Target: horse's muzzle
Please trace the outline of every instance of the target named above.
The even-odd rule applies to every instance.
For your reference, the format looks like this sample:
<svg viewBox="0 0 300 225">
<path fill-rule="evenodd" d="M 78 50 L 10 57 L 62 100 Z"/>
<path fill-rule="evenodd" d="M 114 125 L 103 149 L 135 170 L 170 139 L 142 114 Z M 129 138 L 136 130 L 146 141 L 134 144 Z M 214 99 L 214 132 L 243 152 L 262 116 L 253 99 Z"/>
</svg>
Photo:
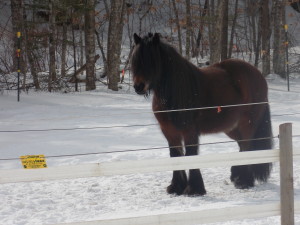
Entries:
<svg viewBox="0 0 300 225">
<path fill-rule="evenodd" d="M 140 95 L 144 95 L 146 92 L 146 85 L 144 83 L 140 83 L 138 84 L 134 84 L 134 88 L 136 93 Z"/>
</svg>

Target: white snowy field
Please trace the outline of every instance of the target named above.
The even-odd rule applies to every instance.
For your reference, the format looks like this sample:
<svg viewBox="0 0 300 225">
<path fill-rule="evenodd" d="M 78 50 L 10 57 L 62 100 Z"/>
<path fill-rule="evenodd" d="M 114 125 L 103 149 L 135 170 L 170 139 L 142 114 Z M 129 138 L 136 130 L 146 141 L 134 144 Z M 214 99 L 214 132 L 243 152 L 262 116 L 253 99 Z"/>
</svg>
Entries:
<svg viewBox="0 0 300 225">
<path fill-rule="evenodd" d="M 147 99 L 134 93 L 126 88 L 116 94 L 103 88 L 93 92 L 87 92 L 63 94 L 57 93 L 22 93 L 20 102 L 16 101 L 16 92 L 3 92 L 0 97 L 0 170 L 17 169 L 22 169 L 20 159 L 2 160 L 16 158 L 24 155 L 43 154 L 47 156 L 54 156 L 93 153 L 102 153 L 82 156 L 70 156 L 47 158 L 48 167 L 64 165 L 73 165 L 85 163 L 148 159 L 169 157 L 169 152 L 166 148 L 158 150 L 117 153 L 103 153 L 109 152 L 168 146 L 166 141 L 161 133 L 151 112 L 151 98 Z M 39 182 L 0 184 L 0 225 L 17 225 L 50 224 L 115 218 L 189 211 L 265 203 L 271 203 L 279 200 L 279 165 L 275 162 L 271 177 L 267 183 L 257 184 L 254 188 L 247 190 L 241 190 L 235 189 L 229 178 L 230 174 L 230 168 L 217 168 L 203 169 L 202 172 L 207 191 L 207 195 L 200 197 L 175 196 L 167 194 L 165 190 L 171 179 L 171 172 L 75 179 Z M 285 82 L 274 76 L 269 80 L 269 98 L 271 107 L 274 137 L 278 135 L 279 124 L 289 122 L 293 123 L 293 144 L 295 148 L 300 148 L 300 79 L 291 79 L 291 92 L 286 91 Z M 202 145 L 200 151 L 202 155 L 237 151 L 237 146 L 234 142 L 229 144 Z M 236 225 L 253 225 L 280 224 L 280 217 L 271 217 L 267 218 L 236 221 L 231 221 L 217 224 Z M 294 173 L 295 199 L 300 201 L 300 161 L 294 161 Z M 216 142 L 229 140 L 224 134 L 217 134 L 201 137 L 201 143 Z M 68 128 L 96 128 L 87 129 L 11 132 L 6 131 L 61 129 Z M 149 125 L 143 126 L 104 128 L 114 126 L 126 126 L 128 125 Z M 296 224 L 300 225 L 300 215 L 296 215 Z M 275 138 L 275 148 L 278 148 L 278 140 Z"/>
</svg>

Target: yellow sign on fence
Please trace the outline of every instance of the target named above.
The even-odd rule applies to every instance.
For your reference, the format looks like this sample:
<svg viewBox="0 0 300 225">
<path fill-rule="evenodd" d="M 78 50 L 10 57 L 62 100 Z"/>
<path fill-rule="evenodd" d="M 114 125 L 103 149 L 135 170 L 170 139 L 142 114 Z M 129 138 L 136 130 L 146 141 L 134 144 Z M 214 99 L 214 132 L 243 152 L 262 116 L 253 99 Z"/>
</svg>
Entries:
<svg viewBox="0 0 300 225">
<path fill-rule="evenodd" d="M 44 155 L 25 155 L 27 156 L 22 156 L 20 157 L 22 164 L 23 168 L 26 169 L 34 169 L 43 168 L 47 168 L 46 159 Z"/>
</svg>

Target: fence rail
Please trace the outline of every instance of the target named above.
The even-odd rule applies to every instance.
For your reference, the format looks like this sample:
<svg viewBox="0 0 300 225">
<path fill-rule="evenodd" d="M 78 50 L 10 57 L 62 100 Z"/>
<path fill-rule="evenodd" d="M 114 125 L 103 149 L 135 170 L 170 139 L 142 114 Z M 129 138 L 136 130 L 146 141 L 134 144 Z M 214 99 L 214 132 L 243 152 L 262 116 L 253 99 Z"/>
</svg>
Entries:
<svg viewBox="0 0 300 225">
<path fill-rule="evenodd" d="M 227 166 L 264 163 L 279 161 L 279 149 L 274 150 L 266 150 L 247 152 L 240 152 L 217 154 L 212 154 L 200 156 L 177 157 L 171 158 L 128 161 L 123 161 L 100 163 L 96 163 L 76 165 L 53 167 L 42 169 L 38 169 L 26 170 L 22 169 L 8 170 L 0 170 L 0 183 L 22 182 L 41 181 L 63 179 L 71 179 L 88 177 L 92 177 L 116 175 L 124 175 L 138 173 L 144 173 L 159 172 L 177 170 L 181 170 Z M 294 159 L 300 159 L 300 149 L 294 151 Z"/>
<path fill-rule="evenodd" d="M 69 225 L 81 225 L 85 224 L 92 225 L 96 224 L 99 225 L 135 225 L 139 224 L 148 225 L 178 225 L 199 224 L 215 222 L 221 222 L 240 219 L 273 216 L 281 215 L 282 225 L 294 225 L 294 211 L 300 214 L 300 202 L 297 202 L 294 208 L 293 171 L 293 159 L 300 159 L 300 149 L 295 149 L 293 154 L 292 143 L 292 128 L 291 124 L 282 124 L 280 127 L 280 149 L 220 154 L 215 154 L 200 156 L 179 157 L 162 159 L 157 159 L 133 161 L 125 161 L 102 163 L 87 164 L 71 166 L 63 166 L 50 168 L 30 170 L 16 169 L 18 170 L 0 170 L 0 183 L 40 181 L 63 179 L 68 179 L 115 175 L 122 175 L 136 173 L 143 173 L 202 168 L 267 163 L 280 161 L 281 198 L 281 202 L 271 203 L 260 205 L 256 205 L 233 207 L 218 209 L 187 212 L 165 214 L 136 217 L 119 219 L 65 223 Z"/>
<path fill-rule="evenodd" d="M 89 221 L 69 223 L 61 223 L 55 225 L 190 225 L 223 222 L 234 220 L 262 218 L 280 215 L 280 202 L 271 203 L 256 205 L 239 206 L 223 208 L 194 211 L 153 215 L 137 217 L 115 219 L 107 220 Z M 300 213 L 300 201 L 295 204 L 296 213 Z M 291 225 L 290 223 L 285 225 Z"/>
</svg>

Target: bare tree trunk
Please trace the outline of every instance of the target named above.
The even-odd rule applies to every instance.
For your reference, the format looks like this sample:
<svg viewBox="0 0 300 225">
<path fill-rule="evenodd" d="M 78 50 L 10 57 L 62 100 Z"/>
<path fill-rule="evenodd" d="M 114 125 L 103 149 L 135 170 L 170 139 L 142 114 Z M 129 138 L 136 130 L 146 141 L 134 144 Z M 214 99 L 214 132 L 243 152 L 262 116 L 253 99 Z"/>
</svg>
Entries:
<svg viewBox="0 0 300 225">
<path fill-rule="evenodd" d="M 56 80 L 56 61 L 55 56 L 56 52 L 55 30 L 56 26 L 55 25 L 55 16 L 54 4 L 54 0 L 49 0 L 49 74 L 48 87 L 48 91 L 51 92 L 52 90 L 52 82 Z"/>
<path fill-rule="evenodd" d="M 109 6 L 107 2 L 107 0 L 102 1 L 104 2 L 105 10 L 106 10 L 106 14 L 109 15 L 110 13 Z"/>
<path fill-rule="evenodd" d="M 205 0 L 204 6 L 202 12 L 199 17 L 200 18 L 199 20 L 199 24 L 200 24 L 196 40 L 196 45 L 194 50 L 193 53 L 192 57 L 195 57 L 199 55 L 200 48 L 200 44 L 203 34 L 202 36 L 203 28 L 203 18 L 206 16 L 208 8 L 208 1 L 210 0 Z M 199 0 L 199 8 L 201 8 L 201 5 Z M 203 55 L 200 56 L 203 57 Z"/>
<path fill-rule="evenodd" d="M 251 38 L 250 42 L 252 47 L 250 47 L 251 51 L 250 59 L 251 57 L 252 59 L 252 52 L 254 55 L 254 64 L 257 68 L 260 54 L 261 44 L 261 26 L 260 26 L 262 18 L 262 13 L 261 2 L 259 1 L 250 0 L 246 0 L 246 12 L 248 19 L 250 34 L 250 38 Z"/>
<path fill-rule="evenodd" d="M 178 10 L 176 6 L 176 1 L 174 0 L 172 0 L 172 3 L 175 16 L 176 27 L 177 27 L 178 39 L 179 51 L 181 55 L 182 53 L 182 45 L 181 28 L 179 23 L 179 19 Z"/>
<path fill-rule="evenodd" d="M 269 74 L 270 74 L 270 40 L 271 34 L 270 23 L 269 0 L 262 0 L 261 5 L 262 3 L 262 25 L 261 23 L 262 31 L 262 74 L 265 76 Z"/>
<path fill-rule="evenodd" d="M 208 17 L 210 22 L 208 25 L 209 42 L 210 56 L 210 63 L 212 64 L 216 61 L 218 61 L 218 59 L 215 59 L 216 43 L 216 33 L 214 30 L 215 24 L 216 26 L 215 15 L 215 5 L 214 0 L 209 0 L 208 13 Z"/>
<path fill-rule="evenodd" d="M 103 78 L 107 76 L 107 61 L 103 46 L 101 43 L 99 33 L 96 29 L 95 32 L 97 39 L 96 39 L 100 50 L 101 52 L 102 57 L 104 66 L 104 71 L 102 75 L 101 74 L 100 78 Z"/>
<path fill-rule="evenodd" d="M 257 67 L 258 67 L 259 57 L 260 55 L 262 35 L 261 33 L 262 33 L 261 29 L 262 29 L 261 23 L 262 25 L 262 10 L 261 1 L 259 4 L 259 20 L 257 26 L 257 30 L 256 41 L 254 50 L 255 52 L 255 61 L 254 65 Z M 253 14 L 253 21 L 254 27 L 253 27 L 255 30 L 255 18 Z"/>
<path fill-rule="evenodd" d="M 274 32 L 273 49 L 273 69 L 274 73 L 278 74 L 283 78 L 285 78 L 285 47 L 283 44 L 284 36 L 283 21 L 282 19 L 285 15 L 285 10 L 284 3 L 280 0 L 274 0 L 273 7 L 273 12 L 274 10 L 273 17 L 273 26 Z"/>
<path fill-rule="evenodd" d="M 237 18 L 238 12 L 238 2 L 240 1 L 236 0 L 235 3 L 235 7 L 233 20 L 231 29 L 230 40 L 228 52 L 228 58 L 231 58 L 232 55 L 233 41 L 235 30 Z"/>
<path fill-rule="evenodd" d="M 209 29 L 209 34 L 210 54 L 210 64 L 213 64 L 220 61 L 220 55 L 221 51 L 220 46 L 221 20 L 221 15 L 222 15 L 221 11 L 224 0 L 219 1 L 219 5 L 215 5 L 215 1 L 211 0 L 210 2 L 209 9 L 209 16 L 210 20 Z"/>
<path fill-rule="evenodd" d="M 221 10 L 220 18 L 221 26 L 221 38 L 220 42 L 221 54 L 221 61 L 227 59 L 228 57 L 228 8 L 229 0 L 222 0 Z"/>
<path fill-rule="evenodd" d="M 61 59 L 61 77 L 65 77 L 66 73 L 66 59 L 67 43 L 67 25 L 65 21 L 63 22 L 62 33 L 62 48 L 61 52 L 62 50 Z"/>
<path fill-rule="evenodd" d="M 26 19 L 24 21 L 24 34 L 25 46 L 25 50 L 31 73 L 33 80 L 34 86 L 36 90 L 39 90 L 40 88 L 37 71 L 36 68 L 33 55 L 33 45 L 32 40 L 29 40 L 28 33 L 29 26 L 28 28 Z M 23 9 L 24 18 L 26 18 L 26 17 L 25 9 Z"/>
<path fill-rule="evenodd" d="M 191 7 L 190 0 L 186 0 L 186 58 L 189 59 L 190 59 L 191 45 L 190 47 L 191 43 L 192 30 L 191 13 Z"/>
<path fill-rule="evenodd" d="M 32 51 L 32 43 L 31 43 L 27 40 L 26 39 L 27 44 L 26 42 L 26 53 L 28 61 L 33 79 L 34 86 L 36 90 L 39 90 L 40 88 L 38 77 L 37 71 L 35 66 L 34 59 Z"/>
<path fill-rule="evenodd" d="M 84 63 L 84 51 L 83 36 L 83 28 L 84 27 L 80 26 L 79 37 L 79 41 L 80 53 L 79 58 L 80 56 L 79 61 L 79 66 L 81 67 Z"/>
<path fill-rule="evenodd" d="M 76 48 L 76 41 L 74 28 L 74 24 L 72 24 L 71 28 L 72 34 L 72 38 L 73 52 L 74 68 L 74 72 L 73 76 L 75 80 L 75 91 L 78 91 L 78 80 L 76 76 L 75 75 L 75 74 L 77 70 L 77 62 L 76 55 L 77 57 L 76 51 L 77 53 Z M 74 10 L 72 8 L 72 19 L 74 15 Z"/>
<path fill-rule="evenodd" d="M 116 0 L 111 2 L 111 7 L 109 23 L 108 37 L 107 52 L 107 64 L 108 84 L 108 88 L 115 91 L 118 91 L 118 83 L 120 80 L 120 59 L 123 30 L 123 28 L 124 4 L 125 6 L 124 0 Z"/>
<path fill-rule="evenodd" d="M 87 0 L 85 12 L 85 45 L 86 65 L 86 89 L 87 91 L 96 89 L 95 80 L 95 67 L 94 63 L 95 53 L 95 32 L 94 34 L 95 28 L 95 0 Z"/>
</svg>

